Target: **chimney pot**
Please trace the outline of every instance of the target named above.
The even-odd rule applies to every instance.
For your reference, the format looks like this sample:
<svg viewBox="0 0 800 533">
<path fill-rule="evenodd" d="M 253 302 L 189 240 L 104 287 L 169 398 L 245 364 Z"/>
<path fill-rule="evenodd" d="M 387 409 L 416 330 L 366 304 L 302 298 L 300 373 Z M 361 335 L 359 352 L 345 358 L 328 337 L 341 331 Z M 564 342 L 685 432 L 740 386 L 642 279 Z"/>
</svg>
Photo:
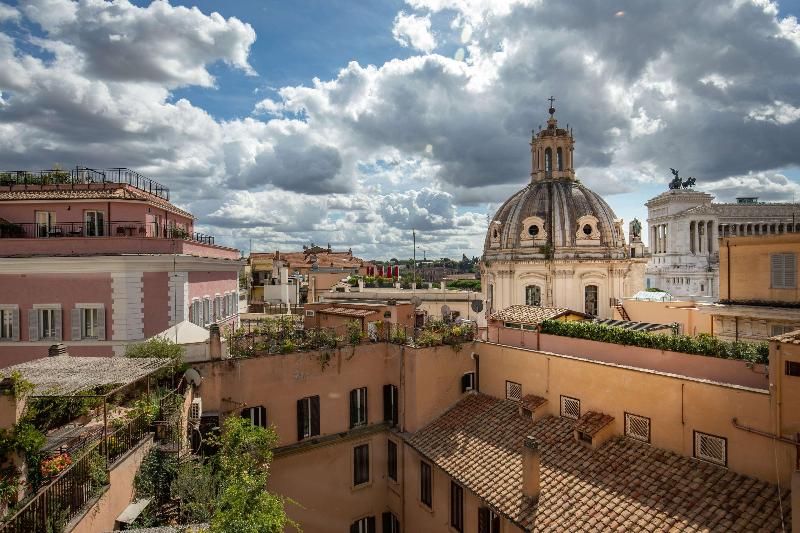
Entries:
<svg viewBox="0 0 800 533">
<path fill-rule="evenodd" d="M 212 324 L 209 328 L 210 337 L 209 340 L 209 358 L 212 360 L 217 360 L 221 359 L 222 350 L 221 349 L 221 344 L 220 329 L 218 324 Z"/>
<path fill-rule="evenodd" d="M 522 485 L 523 496 L 529 499 L 534 499 L 538 498 L 540 491 L 540 453 L 538 447 L 538 441 L 532 436 L 526 436 L 523 442 L 522 453 L 522 477 L 523 487 Z"/>
<path fill-rule="evenodd" d="M 51 345 L 48 349 L 48 357 L 52 357 L 64 355 L 69 355 L 68 350 L 66 345 L 62 343 Z"/>
</svg>

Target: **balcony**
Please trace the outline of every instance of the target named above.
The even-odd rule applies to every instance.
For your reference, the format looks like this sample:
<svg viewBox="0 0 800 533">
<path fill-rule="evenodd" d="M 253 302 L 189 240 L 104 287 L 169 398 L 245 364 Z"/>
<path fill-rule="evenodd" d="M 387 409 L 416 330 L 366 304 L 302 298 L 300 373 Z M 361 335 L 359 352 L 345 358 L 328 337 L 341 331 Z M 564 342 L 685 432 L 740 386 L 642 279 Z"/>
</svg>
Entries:
<svg viewBox="0 0 800 533">
<path fill-rule="evenodd" d="M 188 231 L 181 228 L 137 221 L 71 222 L 53 224 L 37 223 L 13 223 L 0 219 L 0 257 L 100 255 L 133 254 L 181 254 L 232 259 L 238 259 L 239 254 L 237 250 L 216 245 L 213 236 Z"/>
<path fill-rule="evenodd" d="M 98 184 L 126 184 L 168 201 L 170 195 L 167 187 L 130 169 L 124 168 L 115 168 L 99 170 L 79 166 L 72 170 L 63 170 L 59 169 L 35 171 L 0 171 L 0 186 L 31 185 L 41 186 L 46 185 L 75 185 Z"/>
</svg>

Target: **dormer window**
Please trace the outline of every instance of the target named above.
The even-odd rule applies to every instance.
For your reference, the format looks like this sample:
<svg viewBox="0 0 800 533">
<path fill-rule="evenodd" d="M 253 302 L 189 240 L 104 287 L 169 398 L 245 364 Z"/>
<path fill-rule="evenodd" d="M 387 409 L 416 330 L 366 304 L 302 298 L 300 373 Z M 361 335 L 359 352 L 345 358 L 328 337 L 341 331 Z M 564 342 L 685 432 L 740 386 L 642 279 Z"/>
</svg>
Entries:
<svg viewBox="0 0 800 533">
<path fill-rule="evenodd" d="M 496 239 L 498 238 L 499 234 L 497 229 L 494 229 L 493 232 L 493 238 Z"/>
<path fill-rule="evenodd" d="M 528 232 L 531 236 L 536 237 L 539 233 L 540 231 L 538 225 L 532 224 L 534 225 L 529 226 L 528 231 Z"/>
<path fill-rule="evenodd" d="M 585 223 L 582 229 L 584 234 L 588 236 L 591 235 L 593 230 L 591 225 Z"/>
</svg>

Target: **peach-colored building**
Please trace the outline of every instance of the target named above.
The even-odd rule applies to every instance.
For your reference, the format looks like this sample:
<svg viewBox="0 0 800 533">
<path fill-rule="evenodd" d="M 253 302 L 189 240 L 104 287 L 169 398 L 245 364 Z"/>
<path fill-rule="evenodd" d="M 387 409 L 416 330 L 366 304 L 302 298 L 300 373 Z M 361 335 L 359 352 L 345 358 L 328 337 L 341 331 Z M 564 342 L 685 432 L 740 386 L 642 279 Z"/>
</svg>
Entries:
<svg viewBox="0 0 800 533">
<path fill-rule="evenodd" d="M 785 234 L 729 237 L 721 239 L 719 245 L 720 269 L 719 275 L 720 299 L 718 303 L 701 307 L 699 311 L 712 320 L 713 334 L 726 340 L 763 341 L 773 336 L 784 334 L 800 328 L 800 288 L 798 284 L 797 257 L 800 252 L 800 233 L 786 233 Z"/>
<path fill-rule="evenodd" d="M 413 304 L 407 301 L 403 302 L 390 301 L 365 301 L 363 302 L 309 303 L 304 306 L 304 319 L 305 329 L 318 328 L 333 329 L 339 334 L 345 333 L 348 323 L 354 321 L 358 322 L 364 333 L 377 332 L 377 324 L 381 323 L 393 329 L 400 327 L 410 333 L 415 325 L 416 312 Z"/>
<path fill-rule="evenodd" d="M 235 322 L 238 311 L 238 271 L 242 265 L 238 250 L 216 245 L 212 237 L 194 232 L 194 217 L 169 201 L 169 189 L 128 169 L 93 170 L 80 167 L 72 171 L 0 172 L 0 351 L 0 362 L 5 365 L 44 356 L 49 345 L 62 341 L 80 355 L 110 355 L 123 353 L 127 344 L 150 337 L 186 319 L 201 325 Z"/>
</svg>

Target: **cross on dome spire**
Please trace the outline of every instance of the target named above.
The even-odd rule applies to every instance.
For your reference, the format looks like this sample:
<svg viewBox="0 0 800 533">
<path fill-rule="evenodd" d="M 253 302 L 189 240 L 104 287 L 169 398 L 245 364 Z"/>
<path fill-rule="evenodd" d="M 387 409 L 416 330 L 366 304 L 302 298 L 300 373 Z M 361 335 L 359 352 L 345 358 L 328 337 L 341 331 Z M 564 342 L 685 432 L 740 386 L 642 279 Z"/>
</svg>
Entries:
<svg viewBox="0 0 800 533">
<path fill-rule="evenodd" d="M 555 110 L 554 105 L 555 99 L 552 95 L 548 100 L 549 100 L 550 104 L 549 112 L 552 118 L 553 114 L 554 116 Z"/>
</svg>

